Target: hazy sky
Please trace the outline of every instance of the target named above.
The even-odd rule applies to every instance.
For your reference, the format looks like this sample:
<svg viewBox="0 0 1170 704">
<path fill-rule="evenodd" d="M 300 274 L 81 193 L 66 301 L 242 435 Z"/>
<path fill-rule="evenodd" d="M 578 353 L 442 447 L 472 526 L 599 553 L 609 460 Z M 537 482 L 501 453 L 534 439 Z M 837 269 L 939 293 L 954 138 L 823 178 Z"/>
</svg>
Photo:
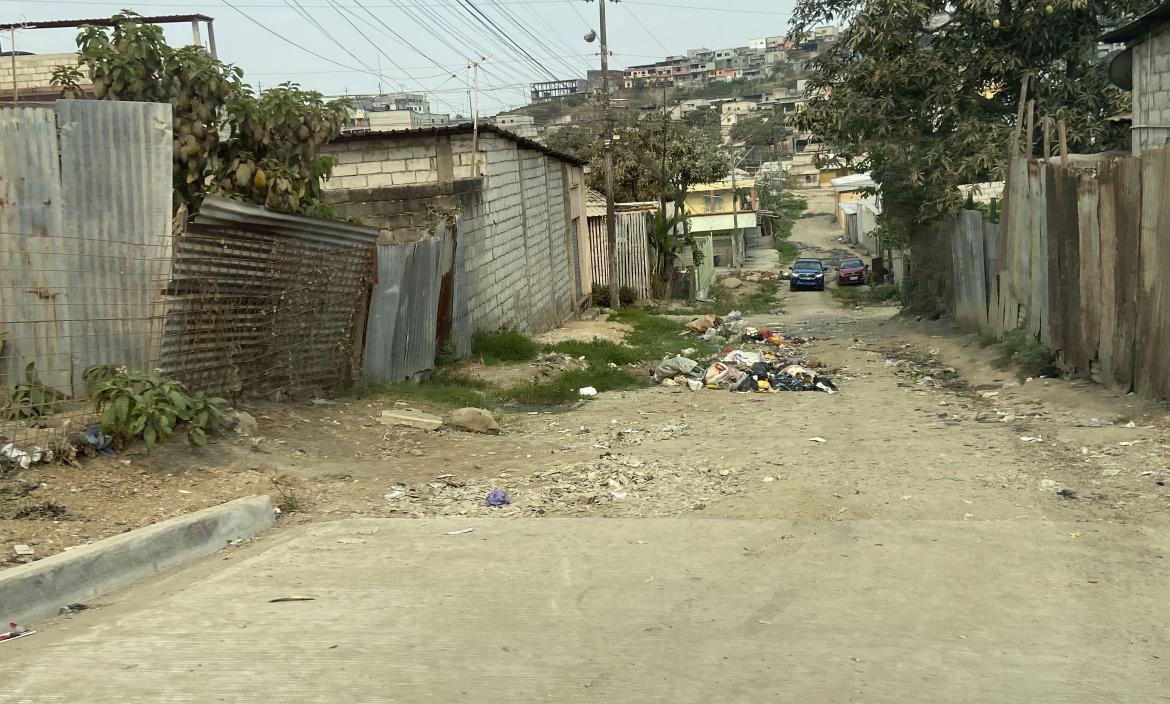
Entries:
<svg viewBox="0 0 1170 704">
<path fill-rule="evenodd" d="M 244 68 L 246 81 L 267 86 L 290 80 L 329 95 L 376 92 L 380 75 L 383 89 L 430 93 L 433 111 L 468 113 L 469 61 L 486 55 L 480 75 L 480 113 L 489 114 L 527 102 L 528 82 L 584 76 L 586 68 L 599 68 L 598 42 L 587 44 L 581 37 L 597 25 L 598 4 L 581 0 L 469 0 L 486 18 L 476 14 L 460 0 L 195 0 L 184 4 L 159 0 L 100 2 L 89 0 L 0 0 L 2 22 L 107 17 L 125 6 L 143 15 L 202 14 L 213 17 L 219 58 Z M 606 5 L 612 68 L 649 62 L 696 47 L 719 48 L 744 45 L 751 38 L 785 33 L 792 0 L 630 0 Z M 77 30 L 17 30 L 15 49 L 40 53 L 72 51 Z M 169 26 L 167 38 L 175 46 L 193 41 L 189 23 Z M 517 44 L 519 48 L 494 34 L 488 19 Z M 7 51 L 11 37 L 4 31 L 0 44 Z"/>
</svg>

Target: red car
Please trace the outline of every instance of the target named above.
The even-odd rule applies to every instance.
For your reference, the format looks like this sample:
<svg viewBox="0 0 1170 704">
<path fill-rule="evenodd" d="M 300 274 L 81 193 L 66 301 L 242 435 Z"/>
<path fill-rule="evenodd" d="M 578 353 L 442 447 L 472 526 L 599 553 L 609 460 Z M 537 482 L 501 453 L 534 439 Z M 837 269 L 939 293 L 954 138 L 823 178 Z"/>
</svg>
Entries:
<svg viewBox="0 0 1170 704">
<path fill-rule="evenodd" d="M 866 284 L 868 271 L 869 267 L 861 259 L 855 258 L 848 258 L 841 260 L 837 268 L 837 282 L 838 286 L 856 285 Z"/>
</svg>

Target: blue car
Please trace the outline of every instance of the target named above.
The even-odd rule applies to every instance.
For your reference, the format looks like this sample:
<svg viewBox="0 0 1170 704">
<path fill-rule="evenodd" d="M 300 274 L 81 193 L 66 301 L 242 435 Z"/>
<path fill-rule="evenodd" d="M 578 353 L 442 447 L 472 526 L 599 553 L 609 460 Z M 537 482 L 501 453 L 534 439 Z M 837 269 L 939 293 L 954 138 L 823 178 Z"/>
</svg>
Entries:
<svg viewBox="0 0 1170 704">
<path fill-rule="evenodd" d="M 790 290 L 795 291 L 801 288 L 811 289 L 821 291 L 825 290 L 825 267 L 819 259 L 798 259 L 794 262 L 790 275 Z"/>
</svg>

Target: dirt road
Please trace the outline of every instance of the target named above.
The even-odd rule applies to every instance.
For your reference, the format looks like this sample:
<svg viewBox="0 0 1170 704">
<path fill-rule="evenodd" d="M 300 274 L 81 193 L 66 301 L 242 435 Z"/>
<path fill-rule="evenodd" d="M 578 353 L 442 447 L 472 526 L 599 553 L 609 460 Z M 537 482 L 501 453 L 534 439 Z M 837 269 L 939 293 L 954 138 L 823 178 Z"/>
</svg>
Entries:
<svg viewBox="0 0 1170 704">
<path fill-rule="evenodd" d="M 177 447 L 124 465 L 89 463 L 88 476 L 122 488 L 122 506 L 180 510 L 263 489 L 277 472 L 301 505 L 275 533 L 223 561 L 210 561 L 111 598 L 109 607 L 44 625 L 39 636 L 3 645 L 17 675 L 4 685 L 20 701 L 71 701 L 70 662 L 98 674 L 104 688 L 90 701 L 150 701 L 159 691 L 246 701 L 227 684 L 247 675 L 291 701 L 536 701 L 1101 702 L 1166 700 L 1170 636 L 1161 602 L 1169 584 L 1167 417 L 1159 407 L 1088 384 L 1057 379 L 1020 382 L 991 364 L 995 353 L 945 323 L 899 318 L 893 308 L 845 309 L 826 292 L 784 292 L 781 315 L 761 316 L 751 322 L 814 338 L 807 352 L 835 370 L 840 393 L 737 394 L 661 387 L 604 395 L 569 409 L 510 416 L 500 437 L 387 428 L 374 419 L 393 399 L 256 407 L 261 438 L 226 438 L 198 456 Z M 841 254 L 824 197 L 795 228 L 794 239 L 825 259 Z M 60 467 L 47 487 L 29 490 L 92 517 L 110 497 L 86 504 L 84 476 Z M 302 612 L 245 605 L 307 590 L 320 599 Z M 46 539 L 68 542 L 70 521 L 44 522 Z M 511 506 L 489 509 L 482 498 L 496 487 L 510 492 Z M 458 545 L 442 533 L 465 524 L 477 530 Z M 87 525 L 114 533 L 121 527 L 94 515 Z M 386 694 L 389 681 L 411 694 Z M 203 661 L 210 671 L 183 675 Z"/>
</svg>

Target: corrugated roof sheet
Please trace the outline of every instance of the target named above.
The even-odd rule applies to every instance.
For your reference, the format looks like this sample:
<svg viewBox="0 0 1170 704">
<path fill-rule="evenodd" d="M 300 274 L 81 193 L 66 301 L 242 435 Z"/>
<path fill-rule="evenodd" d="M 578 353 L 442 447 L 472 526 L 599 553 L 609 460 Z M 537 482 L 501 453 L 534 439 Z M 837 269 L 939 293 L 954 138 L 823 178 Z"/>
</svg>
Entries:
<svg viewBox="0 0 1170 704">
<path fill-rule="evenodd" d="M 1170 2 L 1166 2 L 1147 13 L 1122 26 L 1100 36 L 1097 41 L 1110 44 L 1128 42 L 1141 36 L 1160 24 L 1170 21 Z"/>
</svg>

